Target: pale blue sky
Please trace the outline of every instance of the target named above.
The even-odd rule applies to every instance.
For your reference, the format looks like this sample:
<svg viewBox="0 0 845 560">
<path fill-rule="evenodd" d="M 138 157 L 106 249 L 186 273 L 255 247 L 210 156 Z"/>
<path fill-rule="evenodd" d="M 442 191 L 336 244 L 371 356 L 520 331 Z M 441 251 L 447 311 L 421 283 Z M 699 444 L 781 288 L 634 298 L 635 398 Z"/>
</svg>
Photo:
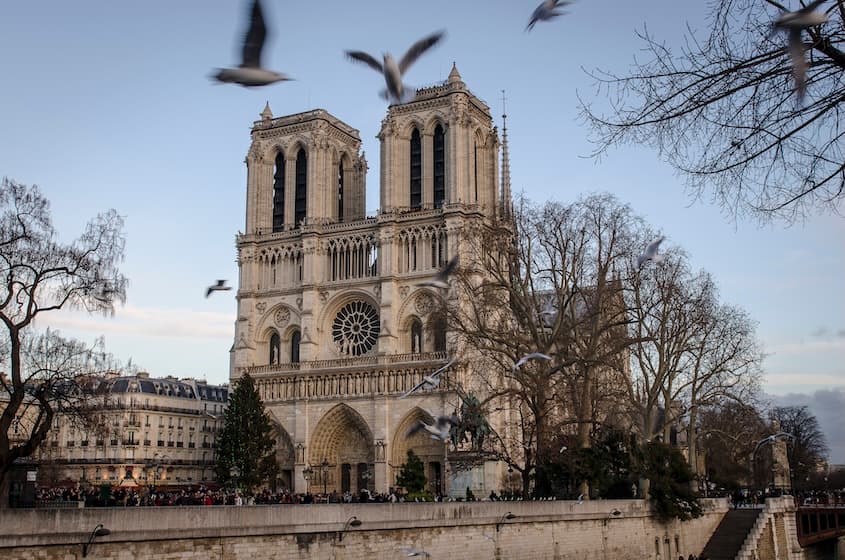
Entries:
<svg viewBox="0 0 845 560">
<path fill-rule="evenodd" d="M 744 307 L 759 323 L 758 333 L 767 351 L 765 391 L 779 395 L 845 390 L 845 220 L 839 216 L 815 216 L 805 225 L 759 227 L 753 222 L 734 223 L 707 201 L 691 203 L 681 179 L 648 148 L 614 149 L 599 163 L 584 157 L 591 151 L 585 127 L 579 122 L 576 95 L 593 96 L 591 84 L 581 67 L 625 71 L 640 47 L 633 33 L 647 22 L 650 32 L 677 46 L 686 23 L 703 30 L 704 2 L 580 0 L 569 7 L 570 14 L 527 34 L 523 31 L 536 0 L 462 1 L 264 2 L 270 37 L 264 53 L 264 66 L 292 75 L 297 81 L 254 90 L 212 85 L 207 76 L 214 67 L 236 64 L 247 2 L 231 0 L 148 0 L 141 2 L 106 0 L 30 0 L 0 4 L 0 175 L 39 185 L 52 202 L 54 220 L 64 236 L 77 235 L 89 217 L 112 206 L 127 218 L 128 303 L 111 319 L 56 316 L 49 322 L 63 331 L 86 339 L 104 333 L 108 349 L 157 375 L 196 376 L 223 383 L 227 378 L 235 308 L 232 291 L 204 299 L 204 287 L 218 277 L 236 282 L 234 235 L 243 228 L 246 172 L 243 160 L 249 145 L 249 129 L 267 100 L 276 116 L 322 107 L 359 130 L 370 166 L 367 182 L 368 210 L 378 208 L 378 130 L 387 106 L 377 95 L 384 83 L 374 71 L 343 59 L 345 48 L 401 55 L 413 41 L 438 29 L 447 29 L 447 39 L 413 65 L 405 80 L 417 87 L 445 79 L 454 60 L 469 88 L 490 105 L 500 125 L 502 88 L 506 90 L 513 188 L 538 202 L 553 197 L 567 202 L 586 192 L 611 191 L 690 254 L 693 265 L 713 273 L 724 301 Z M 845 463 L 841 449 L 831 458 Z"/>
</svg>

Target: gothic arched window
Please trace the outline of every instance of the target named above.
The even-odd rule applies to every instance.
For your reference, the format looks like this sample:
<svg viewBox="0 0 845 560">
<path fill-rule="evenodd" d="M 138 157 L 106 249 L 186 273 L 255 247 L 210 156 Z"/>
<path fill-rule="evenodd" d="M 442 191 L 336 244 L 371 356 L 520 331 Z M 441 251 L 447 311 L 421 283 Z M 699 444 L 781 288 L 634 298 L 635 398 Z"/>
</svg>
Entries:
<svg viewBox="0 0 845 560">
<path fill-rule="evenodd" d="M 433 139 L 433 171 L 434 205 L 437 209 L 442 206 L 445 200 L 445 133 L 443 127 L 439 124 L 435 127 Z"/>
<path fill-rule="evenodd" d="M 307 201 L 307 156 L 305 150 L 301 148 L 297 155 L 295 177 L 295 195 L 294 222 L 297 226 L 301 226 L 306 217 Z"/>
<path fill-rule="evenodd" d="M 299 330 L 297 330 L 292 333 L 291 338 L 291 363 L 298 363 L 300 360 L 300 347 L 301 335 Z"/>
<path fill-rule="evenodd" d="M 274 186 L 273 189 L 273 214 L 272 231 L 275 232 L 284 230 L 285 192 L 285 161 L 284 154 L 278 153 L 275 160 Z"/>
<path fill-rule="evenodd" d="M 344 172 L 342 160 L 338 166 L 337 191 L 337 215 L 338 221 L 343 221 L 344 201 L 343 199 L 344 195 Z"/>
<path fill-rule="evenodd" d="M 269 351 L 269 364 L 278 364 L 280 361 L 280 338 L 277 333 L 273 333 L 270 340 Z"/>
<path fill-rule="evenodd" d="M 410 143 L 410 207 L 419 209 L 422 205 L 422 152 L 421 139 L 419 130 L 415 128 L 412 133 Z"/>
<path fill-rule="evenodd" d="M 431 327 L 434 346 L 433 350 L 436 352 L 446 352 L 446 322 L 444 317 L 438 316 L 432 320 Z"/>
<path fill-rule="evenodd" d="M 411 325 L 410 332 L 410 353 L 422 353 L 423 333 L 422 323 L 418 319 L 414 319 Z"/>
</svg>

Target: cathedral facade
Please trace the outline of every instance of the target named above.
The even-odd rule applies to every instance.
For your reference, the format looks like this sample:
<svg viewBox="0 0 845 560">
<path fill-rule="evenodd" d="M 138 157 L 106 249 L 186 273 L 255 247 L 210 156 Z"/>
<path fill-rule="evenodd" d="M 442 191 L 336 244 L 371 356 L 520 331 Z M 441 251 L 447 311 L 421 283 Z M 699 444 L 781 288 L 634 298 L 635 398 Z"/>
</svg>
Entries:
<svg viewBox="0 0 845 560">
<path fill-rule="evenodd" d="M 459 360 L 437 389 L 403 396 L 426 375 L 447 363 L 455 352 L 441 307 L 448 295 L 417 284 L 434 276 L 447 261 L 467 250 L 466 238 L 473 225 L 500 218 L 510 207 L 509 184 L 498 179 L 499 139 L 488 106 L 469 91 L 455 67 L 444 83 L 418 90 L 412 102 L 389 106 L 380 131 L 380 208 L 376 216 L 365 216 L 366 161 L 358 131 L 321 109 L 275 118 L 267 106 L 252 130 L 252 141 L 246 161 L 248 169 L 245 233 L 237 236 L 239 271 L 238 310 L 229 371 L 233 382 L 246 372 L 253 377 L 277 429 L 277 457 L 282 471 L 281 484 L 297 492 L 357 492 L 364 488 L 385 493 L 393 484 L 410 448 L 423 460 L 430 492 L 462 492 L 467 484 L 476 492 L 498 487 L 501 473 L 492 465 L 461 477 L 459 489 L 448 466 L 446 446 L 422 433 L 406 436 L 413 424 L 455 411 L 456 399 L 449 387 L 467 375 L 468 364 Z"/>
</svg>

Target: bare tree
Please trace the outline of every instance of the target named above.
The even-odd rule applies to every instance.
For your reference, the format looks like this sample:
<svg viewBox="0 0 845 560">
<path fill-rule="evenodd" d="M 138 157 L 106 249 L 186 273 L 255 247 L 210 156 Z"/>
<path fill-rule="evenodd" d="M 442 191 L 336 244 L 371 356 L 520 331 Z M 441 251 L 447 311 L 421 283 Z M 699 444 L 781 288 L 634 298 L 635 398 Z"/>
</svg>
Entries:
<svg viewBox="0 0 845 560">
<path fill-rule="evenodd" d="M 707 479 L 718 486 L 731 489 L 739 488 L 744 480 L 746 485 L 752 482 L 751 458 L 756 444 L 767 432 L 768 428 L 755 403 L 741 402 L 729 400 L 699 409 L 699 425 L 700 448 L 698 452 L 704 455 L 707 467 Z"/>
<path fill-rule="evenodd" d="M 777 421 L 777 425 L 771 427 L 773 431 L 779 430 L 791 434 L 794 438 L 789 443 L 787 450 L 787 456 L 791 473 L 795 481 L 800 484 L 805 482 L 808 477 L 818 469 L 828 456 L 829 450 L 826 439 L 816 418 L 806 406 L 787 406 L 773 408 L 771 412 L 772 421 Z"/>
<path fill-rule="evenodd" d="M 710 4 L 709 36 L 702 38 L 689 28 L 685 43 L 675 51 L 645 30 L 638 35 L 644 43 L 645 59 L 636 60 L 629 76 L 600 70 L 590 72 L 601 95 L 606 94 L 611 108 L 597 108 L 592 102 L 581 99 L 582 114 L 594 131 L 595 156 L 601 156 L 612 146 L 626 143 L 651 145 L 663 158 L 687 177 L 689 189 L 697 198 L 707 193 L 735 216 L 748 212 L 764 220 L 776 217 L 791 221 L 804 217 L 812 210 L 838 210 L 845 195 L 845 131 L 842 113 L 845 94 L 842 84 L 845 67 L 845 0 L 832 0 L 827 8 L 828 22 L 808 29 L 802 34 L 807 56 L 806 99 L 803 103 L 796 97 L 792 63 L 785 34 L 772 32 L 772 22 L 788 7 L 773 0 L 716 0 Z"/>
<path fill-rule="evenodd" d="M 699 279 L 692 276 L 686 257 L 682 252 L 676 250 L 665 254 L 662 263 L 630 270 L 629 306 L 634 320 L 632 328 L 640 341 L 632 347 L 632 374 L 628 388 L 633 424 L 643 441 L 650 441 L 662 433 L 664 441 L 669 442 L 668 431 L 674 420 L 672 403 L 681 396 L 682 389 L 681 374 L 689 367 L 691 347 L 698 327 L 696 310 L 702 284 Z M 661 409 L 664 414 L 659 422 Z"/>
<path fill-rule="evenodd" d="M 125 302 L 126 278 L 117 270 L 124 253 L 123 219 L 113 210 L 99 215 L 89 222 L 79 238 L 67 244 L 60 242 L 51 221 L 49 203 L 37 189 L 4 179 L 0 188 L 0 319 L 8 336 L 0 338 L 0 360 L 9 373 L 0 379 L 0 390 L 4 393 L 5 407 L 0 415 L 0 486 L 15 459 L 31 456 L 46 437 L 58 412 L 71 414 L 80 407 L 89 376 L 101 373 L 112 365 L 100 342 L 90 345 L 62 337 L 53 330 L 38 331 L 34 322 L 49 312 L 69 308 L 83 309 L 93 313 L 113 314 L 115 302 Z"/>
<path fill-rule="evenodd" d="M 756 339 L 755 324 L 745 312 L 738 308 L 725 304 L 719 304 L 715 298 L 716 292 L 708 274 L 704 284 L 709 287 L 700 300 L 700 312 L 697 323 L 698 327 L 690 352 L 689 366 L 685 369 L 682 382 L 684 397 L 688 411 L 687 426 L 688 457 L 694 474 L 700 476 L 698 456 L 699 412 L 702 408 L 718 406 L 726 402 L 751 404 L 757 401 L 760 390 L 763 354 Z"/>
<path fill-rule="evenodd" d="M 615 271 L 622 268 L 622 259 L 632 260 L 633 234 L 638 222 L 628 207 L 605 195 L 588 197 L 571 205 L 548 203 L 538 208 L 522 201 L 513 222 L 493 224 L 468 236 L 475 260 L 463 263 L 453 294 L 455 305 L 449 305 L 449 327 L 477 362 L 484 374 L 472 380 L 482 398 L 482 406 L 497 412 L 491 442 L 496 454 L 522 475 L 524 493 L 528 491 L 536 466 L 557 454 L 553 444 L 564 430 L 575 435 L 579 447 L 590 447 L 592 430 L 606 419 L 610 406 L 601 406 L 614 396 L 612 388 L 621 384 L 614 378 L 627 373 L 628 315 Z M 522 356 L 538 351 L 553 357 L 550 361 L 532 360 L 519 369 L 513 366 Z"/>
</svg>

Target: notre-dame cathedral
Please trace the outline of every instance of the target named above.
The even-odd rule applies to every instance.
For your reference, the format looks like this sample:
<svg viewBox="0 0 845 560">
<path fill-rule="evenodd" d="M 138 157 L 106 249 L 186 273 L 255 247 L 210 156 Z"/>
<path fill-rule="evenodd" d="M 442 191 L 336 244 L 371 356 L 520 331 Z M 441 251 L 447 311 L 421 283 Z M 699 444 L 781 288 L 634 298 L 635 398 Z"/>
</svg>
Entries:
<svg viewBox="0 0 845 560">
<path fill-rule="evenodd" d="M 376 216 L 365 215 L 365 180 L 367 168 L 358 131 L 322 109 L 275 118 L 268 105 L 252 129 L 252 140 L 246 161 L 248 169 L 245 232 L 237 237 L 239 270 L 238 309 L 229 375 L 233 381 L 246 372 L 253 377 L 278 431 L 277 457 L 282 471 L 281 484 L 297 492 L 388 491 L 411 449 L 424 461 L 429 488 L 433 493 L 462 492 L 468 485 L 477 493 L 501 487 L 502 467 L 496 462 L 483 463 L 469 472 L 449 472 L 446 445 L 421 433 L 406 437 L 413 424 L 453 412 L 455 400 L 446 383 L 435 389 L 400 398 L 424 376 L 447 362 L 452 351 L 438 292 L 416 284 L 431 277 L 453 256 L 460 256 L 472 224 L 506 217 L 511 210 L 505 130 L 503 143 L 503 181 L 499 179 L 499 137 L 488 106 L 470 91 L 454 66 L 445 83 L 417 90 L 412 102 L 390 106 L 380 128 L 380 208 Z M 461 362 L 447 374 L 454 380 L 463 376 L 472 365 Z"/>
</svg>

